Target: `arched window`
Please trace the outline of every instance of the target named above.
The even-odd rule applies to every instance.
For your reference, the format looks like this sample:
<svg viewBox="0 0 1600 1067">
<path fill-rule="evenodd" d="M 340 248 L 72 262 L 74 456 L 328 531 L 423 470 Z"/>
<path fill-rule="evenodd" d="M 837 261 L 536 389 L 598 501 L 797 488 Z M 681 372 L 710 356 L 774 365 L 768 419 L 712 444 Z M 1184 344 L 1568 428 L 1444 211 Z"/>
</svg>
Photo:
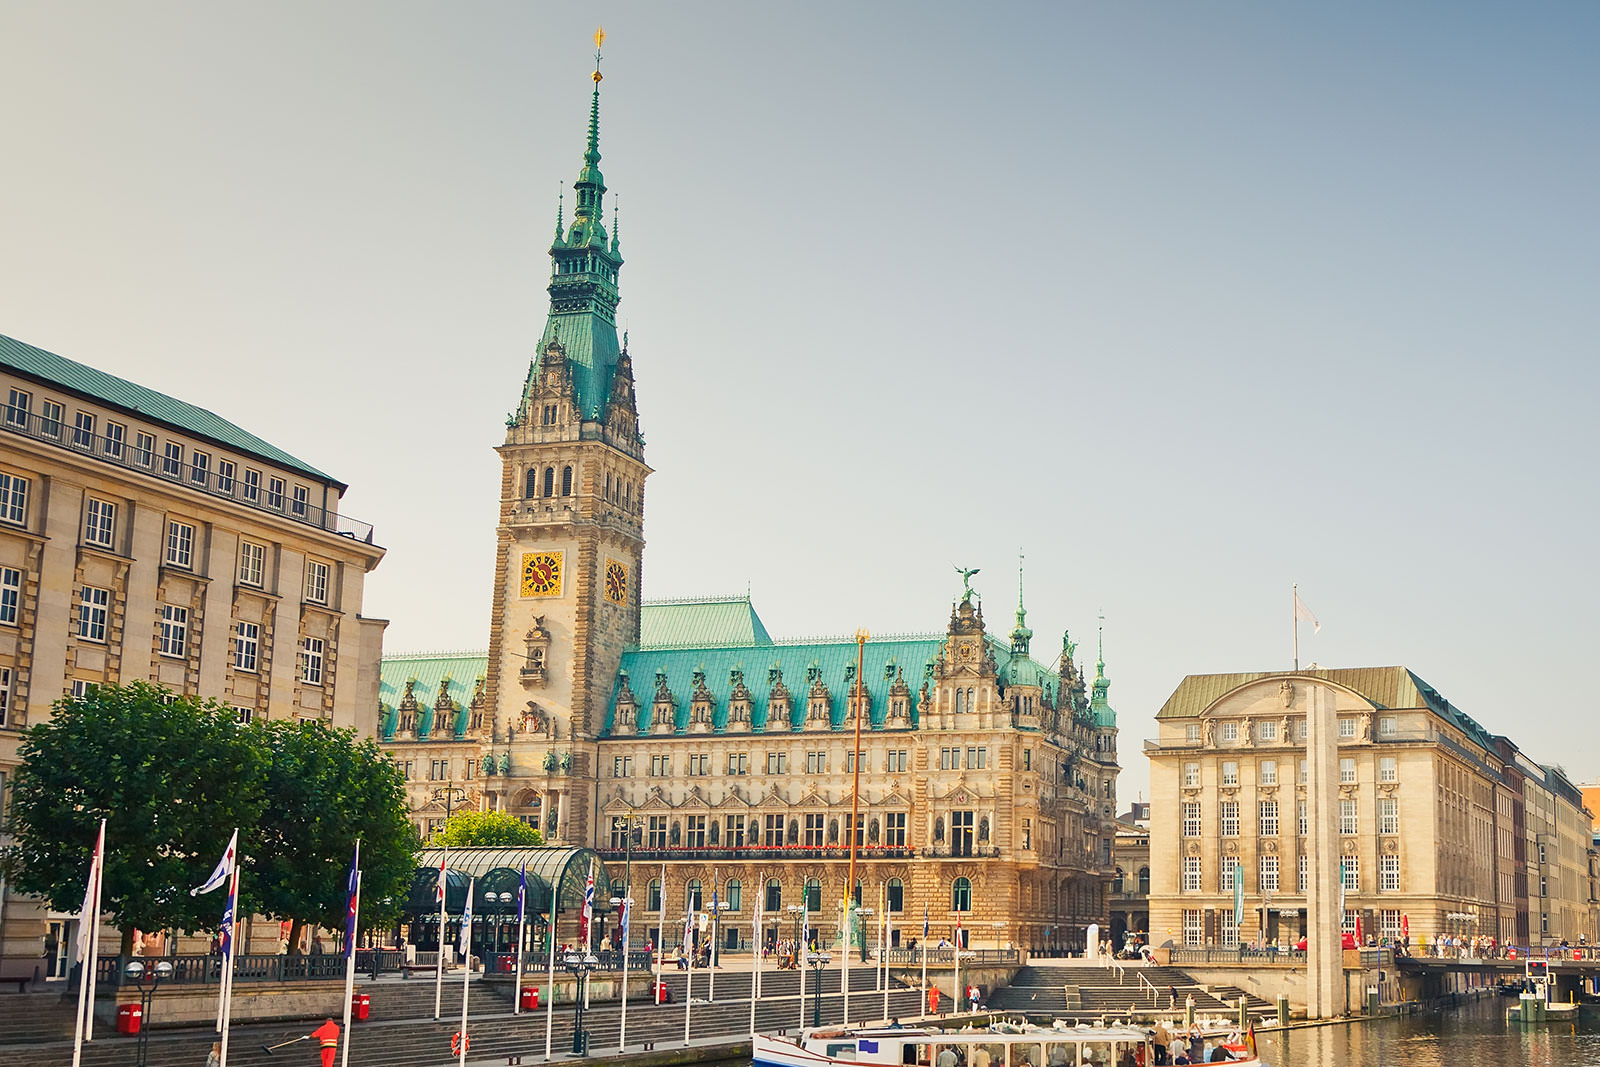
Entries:
<svg viewBox="0 0 1600 1067">
<path fill-rule="evenodd" d="M 820 880 L 813 878 L 805 883 L 804 891 L 805 895 L 805 907 L 808 912 L 819 912 L 822 906 Z"/>
<path fill-rule="evenodd" d="M 776 913 L 782 910 L 782 893 L 780 880 L 776 878 L 770 878 L 766 885 L 766 897 L 763 910 L 769 913 Z"/>
<path fill-rule="evenodd" d="M 537 495 L 538 472 L 537 468 L 531 468 L 527 471 L 526 478 L 526 485 L 525 498 L 531 498 Z"/>
<path fill-rule="evenodd" d="M 544 472 L 543 483 L 543 496 L 550 497 L 554 495 L 554 482 L 555 472 L 553 467 L 547 467 Z"/>
<path fill-rule="evenodd" d="M 697 878 L 687 883 L 686 892 L 686 907 L 692 911 L 698 911 L 703 909 L 702 890 L 702 883 Z"/>
<path fill-rule="evenodd" d="M 969 879 L 965 877 L 958 877 L 953 884 L 951 895 L 951 910 L 957 912 L 969 912 L 971 908 L 971 884 Z"/>
<path fill-rule="evenodd" d="M 955 694 L 955 713 L 960 714 L 965 713 L 965 690 L 958 688 Z"/>
<path fill-rule="evenodd" d="M 612 476 L 610 472 L 607 472 L 605 478 L 604 498 L 609 502 L 612 498 Z"/>
<path fill-rule="evenodd" d="M 660 912 L 662 905 L 662 885 L 660 879 L 653 879 L 649 882 L 647 911 Z"/>
<path fill-rule="evenodd" d="M 735 879 L 730 879 L 725 886 L 725 905 L 728 910 L 737 911 L 742 908 L 742 885 L 740 881 Z"/>
<path fill-rule="evenodd" d="M 902 881 L 897 878 L 891 878 L 888 882 L 886 888 L 886 905 L 889 912 L 896 913 L 903 911 L 904 897 L 904 890 Z"/>
<path fill-rule="evenodd" d="M 1144 866 L 1139 869 L 1138 876 L 1139 893 L 1143 895 L 1148 895 L 1150 891 L 1150 870 L 1148 866 Z"/>
<path fill-rule="evenodd" d="M 573 469 L 570 465 L 563 468 L 562 481 L 562 496 L 570 496 L 572 492 L 573 480 Z"/>
</svg>

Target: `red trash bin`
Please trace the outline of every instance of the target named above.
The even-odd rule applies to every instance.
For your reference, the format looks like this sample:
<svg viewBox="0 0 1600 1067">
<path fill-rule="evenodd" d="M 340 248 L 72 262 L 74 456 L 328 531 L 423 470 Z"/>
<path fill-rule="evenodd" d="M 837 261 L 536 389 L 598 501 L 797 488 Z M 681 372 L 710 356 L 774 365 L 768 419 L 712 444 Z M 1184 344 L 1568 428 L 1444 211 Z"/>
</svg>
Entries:
<svg viewBox="0 0 1600 1067">
<path fill-rule="evenodd" d="M 142 1006 L 138 1004 L 125 1004 L 118 1007 L 117 1015 L 116 1032 L 120 1034 L 135 1035 L 139 1033 L 142 1025 Z"/>
<path fill-rule="evenodd" d="M 370 1014 L 370 994 L 356 993 L 351 996 L 351 1016 L 353 1021 L 367 1021 Z"/>
<path fill-rule="evenodd" d="M 537 1010 L 539 1006 L 539 992 L 537 986 L 526 986 L 521 989 L 520 1005 L 523 1010 Z"/>
<path fill-rule="evenodd" d="M 657 981 L 655 985 L 654 996 L 655 994 L 655 1003 L 661 1004 L 670 1002 L 670 994 L 667 987 L 663 981 Z"/>
</svg>

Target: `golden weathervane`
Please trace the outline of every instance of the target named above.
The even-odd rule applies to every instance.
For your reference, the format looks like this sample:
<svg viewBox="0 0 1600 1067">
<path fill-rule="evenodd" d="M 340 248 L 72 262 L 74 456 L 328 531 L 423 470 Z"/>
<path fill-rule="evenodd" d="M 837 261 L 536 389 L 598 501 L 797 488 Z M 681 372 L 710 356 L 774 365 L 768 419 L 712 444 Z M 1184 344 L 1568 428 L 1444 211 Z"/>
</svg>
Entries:
<svg viewBox="0 0 1600 1067">
<path fill-rule="evenodd" d="M 602 27 L 597 27 L 594 37 L 596 48 L 596 68 L 592 76 L 594 81 L 597 85 L 602 79 L 602 75 L 598 69 L 601 56 L 600 51 L 606 36 L 605 32 Z"/>
</svg>

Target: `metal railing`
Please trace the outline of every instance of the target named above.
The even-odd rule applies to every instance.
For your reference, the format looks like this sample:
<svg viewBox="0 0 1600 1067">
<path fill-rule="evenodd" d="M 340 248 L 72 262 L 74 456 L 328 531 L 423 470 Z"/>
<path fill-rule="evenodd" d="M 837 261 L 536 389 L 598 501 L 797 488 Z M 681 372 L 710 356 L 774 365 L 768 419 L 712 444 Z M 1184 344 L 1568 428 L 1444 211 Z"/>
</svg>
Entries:
<svg viewBox="0 0 1600 1067">
<path fill-rule="evenodd" d="M 890 948 L 885 955 L 890 965 L 920 965 L 925 956 L 929 964 L 942 964 L 953 965 L 955 961 L 955 948 L 926 948 Z M 961 953 L 961 962 L 964 967 L 968 966 L 1019 962 L 1019 953 L 1017 949 L 963 949 Z"/>
<path fill-rule="evenodd" d="M 78 428 L 60 419 L 47 419 L 15 407 L 1 406 L 0 428 L 121 468 L 172 483 L 372 545 L 374 534 L 372 526 L 294 496 L 294 486 L 286 478 L 273 485 L 274 475 L 212 456 L 213 464 L 231 463 L 232 474 L 225 474 L 209 465 L 201 467 L 156 453 L 153 439 L 147 447 L 140 447 L 138 439 L 110 438 Z M 247 472 L 257 475 L 253 481 L 246 479 Z"/>
<path fill-rule="evenodd" d="M 1159 991 L 1155 985 L 1146 977 L 1142 971 L 1136 971 L 1141 988 L 1148 989 L 1152 1008 L 1158 1004 L 1159 996 Z"/>
<path fill-rule="evenodd" d="M 779 846 L 746 845 L 742 846 L 649 846 L 630 850 L 633 861 L 653 861 L 687 859 L 834 859 L 845 861 L 850 857 L 849 845 L 806 846 L 791 844 Z M 857 848 L 857 859 L 910 859 L 916 857 L 916 849 L 900 846 L 862 845 Z M 628 849 L 605 847 L 596 850 L 602 859 L 621 860 L 628 854 Z"/>
<path fill-rule="evenodd" d="M 278 954 L 240 954 L 234 962 L 234 981 L 269 982 L 344 980 L 346 972 L 346 959 L 341 953 L 296 955 Z M 172 964 L 174 974 L 164 982 L 186 984 L 214 984 L 220 981 L 224 961 L 222 956 L 210 954 L 159 956 L 159 961 Z M 356 950 L 356 972 L 365 975 L 400 972 L 404 966 L 404 953 L 396 950 Z M 110 987 L 117 986 L 131 957 L 100 956 L 96 962 L 97 982 Z"/>
<path fill-rule="evenodd" d="M 1170 950 L 1169 965 L 1176 967 L 1186 965 L 1251 963 L 1257 965 L 1271 965 L 1294 966 L 1304 961 L 1306 955 L 1305 951 L 1222 947 L 1176 947 Z"/>
</svg>

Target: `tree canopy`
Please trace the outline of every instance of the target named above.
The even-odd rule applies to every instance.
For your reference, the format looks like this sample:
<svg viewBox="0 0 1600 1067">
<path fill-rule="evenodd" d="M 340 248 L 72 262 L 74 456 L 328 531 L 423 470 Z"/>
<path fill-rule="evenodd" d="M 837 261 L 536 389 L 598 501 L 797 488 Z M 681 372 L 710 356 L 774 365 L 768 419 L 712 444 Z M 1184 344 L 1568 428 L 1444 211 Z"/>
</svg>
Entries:
<svg viewBox="0 0 1600 1067">
<path fill-rule="evenodd" d="M 492 811 L 465 811 L 451 816 L 445 825 L 434 832 L 428 843 L 435 847 L 447 846 L 452 848 L 539 846 L 543 844 L 543 835 L 540 831 L 508 813 Z"/>
<path fill-rule="evenodd" d="M 107 819 L 107 859 L 102 905 L 123 929 L 123 951 L 129 950 L 133 929 L 214 929 L 223 911 L 218 895 L 191 897 L 219 861 L 236 826 L 240 830 L 241 911 L 338 928 L 344 923 L 346 876 L 355 839 L 362 838 L 363 920 L 376 924 L 394 915 L 413 875 L 416 840 L 409 824 L 401 774 L 370 740 L 317 723 L 285 720 L 241 726 L 232 708 L 135 681 L 125 686 L 103 685 L 57 702 L 51 718 L 25 731 L 11 803 L 9 827 L 16 841 L 0 859 L 16 890 L 44 897 L 61 912 L 78 910 L 100 819 Z"/>
</svg>

